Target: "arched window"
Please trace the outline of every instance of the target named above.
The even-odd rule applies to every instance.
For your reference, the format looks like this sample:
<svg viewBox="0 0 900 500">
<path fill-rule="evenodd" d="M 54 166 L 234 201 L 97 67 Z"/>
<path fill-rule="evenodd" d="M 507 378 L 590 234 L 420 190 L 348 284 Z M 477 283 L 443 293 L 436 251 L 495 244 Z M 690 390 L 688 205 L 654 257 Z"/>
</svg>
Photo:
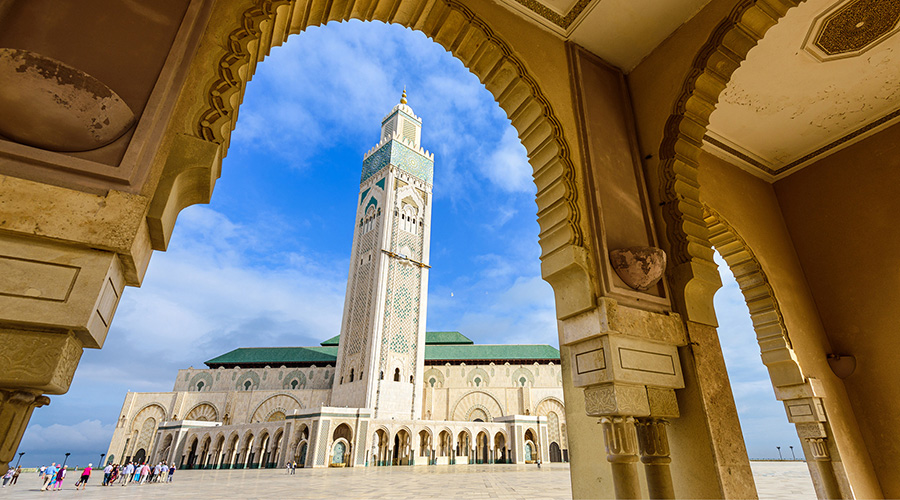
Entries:
<svg viewBox="0 0 900 500">
<path fill-rule="evenodd" d="M 384 379 L 384 373 L 383 369 L 380 373 L 379 379 L 382 380 Z"/>
<path fill-rule="evenodd" d="M 250 380 L 246 380 L 248 381 L 245 381 L 244 386 L 245 390 L 249 391 L 252 385 L 252 383 Z"/>
<path fill-rule="evenodd" d="M 527 379 L 523 376 L 524 377 L 520 377 L 519 381 L 521 386 L 524 387 L 527 381 Z"/>
<path fill-rule="evenodd" d="M 400 380 L 400 369 L 398 368 L 395 369 L 394 377 L 395 378 L 393 378 L 395 382 L 399 382 Z"/>
<path fill-rule="evenodd" d="M 292 380 L 290 384 L 292 389 L 296 389 L 299 383 L 298 380 L 294 379 L 296 380 Z"/>
<path fill-rule="evenodd" d="M 410 375 L 409 380 L 410 383 L 413 383 L 414 382 L 414 378 L 413 375 Z"/>
<path fill-rule="evenodd" d="M 202 391 L 203 386 L 204 388 L 204 383 L 203 381 L 199 381 L 197 384 L 197 392 Z"/>
<path fill-rule="evenodd" d="M 416 220 L 418 211 L 415 206 L 408 204 L 403 204 L 400 224 L 400 228 L 404 231 L 417 234 L 417 225 Z"/>
<path fill-rule="evenodd" d="M 339 381 L 339 385 L 342 385 L 343 383 L 343 377 L 341 377 Z"/>
<path fill-rule="evenodd" d="M 352 367 L 350 371 L 350 376 L 349 381 L 352 382 L 354 381 L 354 370 Z"/>
<path fill-rule="evenodd" d="M 476 377 L 474 380 L 476 387 L 479 387 L 481 382 L 481 378 L 480 377 Z"/>
<path fill-rule="evenodd" d="M 430 377 L 429 383 L 432 388 L 435 386 L 436 380 L 433 376 L 431 379 Z"/>
</svg>

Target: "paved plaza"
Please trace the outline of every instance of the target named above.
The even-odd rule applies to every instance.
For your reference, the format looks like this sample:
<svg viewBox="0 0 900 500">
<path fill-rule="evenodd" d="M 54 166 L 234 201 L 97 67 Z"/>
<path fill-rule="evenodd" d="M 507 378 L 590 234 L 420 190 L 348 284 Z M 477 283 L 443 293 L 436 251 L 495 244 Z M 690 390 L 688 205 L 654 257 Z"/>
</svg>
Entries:
<svg viewBox="0 0 900 500">
<path fill-rule="evenodd" d="M 491 499 L 570 499 L 571 495 L 568 466 L 561 464 L 546 464 L 539 470 L 533 465 L 450 466 L 432 467 L 383 467 L 328 469 L 298 469 L 293 477 L 281 470 L 178 471 L 172 484 L 159 484 L 99 487 L 102 474 L 94 474 L 86 490 L 76 492 L 74 485 L 78 476 L 73 473 L 66 479 L 62 492 L 42 493 L 37 475 L 33 473 L 21 476 L 18 485 L 0 490 L 0 498 L 11 499 L 41 497 L 99 499 L 211 499 L 221 498 L 254 499 L 290 498 L 303 499 L 464 499 L 468 500 Z M 801 462 L 756 462 L 752 465 L 761 499 L 815 499 L 815 494 L 805 464 Z"/>
</svg>

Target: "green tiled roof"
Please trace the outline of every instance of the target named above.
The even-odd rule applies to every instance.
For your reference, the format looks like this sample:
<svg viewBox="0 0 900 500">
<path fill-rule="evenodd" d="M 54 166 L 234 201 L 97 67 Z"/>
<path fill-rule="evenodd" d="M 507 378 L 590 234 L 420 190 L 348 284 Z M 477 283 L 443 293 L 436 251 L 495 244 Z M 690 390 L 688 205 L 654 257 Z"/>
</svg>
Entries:
<svg viewBox="0 0 900 500">
<path fill-rule="evenodd" d="M 323 365 L 330 364 L 334 365 L 336 361 L 337 347 L 326 346 L 328 347 L 273 347 L 239 348 L 205 362 L 211 369 L 220 366 L 232 367 L 237 366 L 263 366 L 267 365 L 275 367 L 282 365 L 295 365 L 300 364 L 307 365 L 316 364 Z"/>
<path fill-rule="evenodd" d="M 472 340 L 466 337 L 459 332 L 453 331 L 447 332 L 426 332 L 426 345 L 468 344 L 469 345 L 475 344 Z M 339 334 L 322 342 L 320 345 L 325 346 L 338 346 L 339 338 Z"/>
<path fill-rule="evenodd" d="M 437 344 L 425 345 L 425 362 L 431 364 L 447 362 L 480 361 L 516 362 L 531 361 L 559 361 L 559 351 L 550 345 L 478 345 L 470 344 Z M 321 366 L 336 363 L 337 347 L 329 345 L 321 347 L 285 347 L 239 348 L 207 361 L 206 365 L 212 368 L 242 366 L 308 366 L 314 364 Z M 453 333 L 465 338 L 456 332 L 437 332 L 441 333 Z"/>
<path fill-rule="evenodd" d="M 426 345 L 425 352 L 425 362 L 459 361 L 478 360 L 486 361 L 495 360 L 499 361 L 528 360 L 559 360 L 560 355 L 558 350 L 549 345 Z"/>
</svg>

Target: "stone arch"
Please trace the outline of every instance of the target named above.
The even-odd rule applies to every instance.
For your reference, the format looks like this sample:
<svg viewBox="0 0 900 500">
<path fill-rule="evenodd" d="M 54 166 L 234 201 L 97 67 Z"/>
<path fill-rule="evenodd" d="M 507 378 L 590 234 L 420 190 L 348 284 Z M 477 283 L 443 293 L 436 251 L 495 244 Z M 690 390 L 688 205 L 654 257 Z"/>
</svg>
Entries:
<svg viewBox="0 0 900 500">
<path fill-rule="evenodd" d="M 282 389 L 289 390 L 305 389 L 307 385 L 307 376 L 300 370 L 292 370 L 284 375 L 283 380 Z M 294 384 L 296 381 L 296 387 Z"/>
<path fill-rule="evenodd" d="M 534 386 L 534 374 L 527 367 L 520 366 L 513 371 L 511 377 L 512 383 L 514 387 L 529 386 Z M 522 379 L 525 378 L 525 384 L 522 384 Z"/>
<path fill-rule="evenodd" d="M 542 399 L 535 407 L 534 414 L 540 416 L 548 416 L 548 422 L 547 424 L 549 436 L 548 437 L 551 442 L 555 441 L 564 449 L 568 449 L 565 428 L 565 407 L 562 401 L 552 396 Z"/>
<path fill-rule="evenodd" d="M 208 421 L 213 422 L 219 420 L 217 410 L 213 404 L 208 402 L 203 402 L 196 405 L 189 411 L 185 417 L 185 420 Z"/>
<path fill-rule="evenodd" d="M 704 220 L 709 231 L 709 240 L 732 270 L 747 304 L 757 337 L 763 362 L 768 368 L 774 387 L 801 384 L 806 380 L 792 347 L 790 339 L 781 310 L 773 289 L 766 274 L 752 250 L 730 225 L 717 213 L 709 207 L 704 207 Z"/>
<path fill-rule="evenodd" d="M 158 422 L 166 421 L 167 412 L 159 403 L 150 403 L 141 408 L 135 415 L 135 416 L 132 420 L 132 430 L 137 426 L 142 419 L 153 416 Z"/>
<path fill-rule="evenodd" d="M 425 381 L 426 387 L 432 387 L 431 380 L 434 379 L 435 381 L 433 388 L 439 388 L 443 387 L 445 378 L 443 373 L 438 369 L 432 367 L 424 372 L 423 379 Z"/>
<path fill-rule="evenodd" d="M 272 416 L 278 412 L 285 416 L 291 413 L 291 410 L 302 409 L 302 404 L 293 397 L 286 394 L 277 394 L 266 399 L 257 406 L 250 421 L 251 423 L 260 422 L 267 422 Z"/>
<path fill-rule="evenodd" d="M 698 51 L 666 123 L 659 153 L 660 203 L 665 223 L 668 243 L 669 275 L 682 264 L 695 263 L 710 268 L 715 266 L 699 193 L 698 168 L 703 138 L 706 132 L 710 116 L 733 73 L 746 58 L 747 54 L 782 17 L 803 0 L 745 0 L 738 3 L 724 20 L 718 24 L 707 41 Z M 679 293 L 698 295 L 684 297 L 687 311 L 693 310 L 692 300 L 710 301 L 718 285 L 713 283 L 688 287 L 688 283 L 681 283 Z M 688 316 L 689 321 L 701 319 Z M 701 318 L 707 321 L 712 320 L 714 325 L 714 318 Z M 701 278 L 690 276 L 695 282 Z"/>
<path fill-rule="evenodd" d="M 791 399 L 811 409 L 823 405 L 822 399 L 825 395 L 816 391 L 803 371 L 792 346 L 788 330 L 773 288 L 765 271 L 753 251 L 730 224 L 711 208 L 704 206 L 704 220 L 709 231 L 709 240 L 731 269 L 745 299 L 757 338 L 762 360 L 767 369 L 778 399 L 784 402 L 789 421 L 795 424 L 801 444 L 808 440 L 825 449 L 824 456 L 839 456 L 833 433 L 830 423 L 824 411 L 813 411 L 819 421 L 812 422 L 802 417 L 796 421 L 792 418 Z M 848 477 L 842 461 L 835 461 L 825 458 L 830 466 L 819 470 L 810 465 L 810 471 L 820 499 L 840 495 L 839 477 Z M 803 446 L 808 456 L 815 456 L 816 452 L 807 451 L 810 446 Z"/>
<path fill-rule="evenodd" d="M 151 403 L 140 409 L 132 420 L 131 425 L 132 442 L 129 446 L 135 453 L 143 448 L 145 455 L 152 450 L 159 424 L 166 420 L 166 412 L 163 407 L 155 403 Z"/>
<path fill-rule="evenodd" d="M 235 386 L 235 390 L 239 391 L 250 390 L 258 390 L 260 383 L 260 377 L 256 372 L 252 371 L 248 371 L 240 376 L 237 380 Z M 248 386 L 247 382 L 251 382 Z"/>
<path fill-rule="evenodd" d="M 505 40 L 498 36 L 490 26 L 467 7 L 454 0 L 374 0 L 364 8 L 348 8 L 342 3 L 277 0 L 261 0 L 247 7 L 234 1 L 217 9 L 219 18 L 234 19 L 207 30 L 189 77 L 196 85 L 188 85 L 180 102 L 185 104 L 175 126 L 183 135 L 176 146 L 194 151 L 201 142 L 212 143 L 205 150 L 209 156 L 209 165 L 170 166 L 155 196 L 154 209 L 148 214 L 153 249 L 165 250 L 177 212 L 191 204 L 208 202 L 209 194 L 199 194 L 184 177 L 213 187 L 211 170 L 218 169 L 218 159 L 226 155 L 245 88 L 257 65 L 273 47 L 283 44 L 291 34 L 301 33 L 308 27 L 349 20 L 374 21 L 400 25 L 423 33 L 454 55 L 478 78 L 506 113 L 528 155 L 537 189 L 539 233 L 545 279 L 554 287 L 559 307 L 558 317 L 567 317 L 592 308 L 594 295 L 589 262 L 592 254 L 584 248 L 588 227 L 579 198 L 580 182 L 560 120 L 535 78 Z"/>
<path fill-rule="evenodd" d="M 202 372 L 196 374 L 191 378 L 187 388 L 188 391 L 211 391 L 213 384 L 213 377 L 208 373 Z"/>
<path fill-rule="evenodd" d="M 495 417 L 504 415 L 503 407 L 495 397 L 483 391 L 471 391 L 458 400 L 451 413 L 452 417 L 451 420 L 462 421 L 469 420 L 469 416 L 473 408 L 480 408 L 492 419 Z"/>
<path fill-rule="evenodd" d="M 486 371 L 482 368 L 476 367 L 469 372 L 467 376 L 467 384 L 472 387 L 484 387 L 489 386 L 490 377 Z M 475 379 L 479 379 L 478 383 Z"/>
</svg>

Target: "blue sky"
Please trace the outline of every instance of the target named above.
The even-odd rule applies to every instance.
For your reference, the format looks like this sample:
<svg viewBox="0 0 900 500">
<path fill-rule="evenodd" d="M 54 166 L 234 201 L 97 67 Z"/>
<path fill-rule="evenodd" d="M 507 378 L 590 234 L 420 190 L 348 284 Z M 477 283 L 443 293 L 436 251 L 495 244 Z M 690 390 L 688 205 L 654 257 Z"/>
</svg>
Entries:
<svg viewBox="0 0 900 500">
<path fill-rule="evenodd" d="M 189 207 L 181 213 L 168 252 L 154 254 L 142 288 L 126 290 L 103 350 L 86 350 L 68 395 L 52 397 L 52 405 L 36 410 L 20 448 L 27 466 L 61 459 L 66 450 L 72 453 L 69 463 L 99 462 L 99 454 L 106 452 L 126 391 L 171 391 L 177 369 L 202 365 L 204 361 L 240 346 L 315 345 L 339 332 L 347 276 L 362 155 L 378 142 L 382 117 L 397 103 L 405 85 L 411 106 L 423 120 L 422 146 L 436 154 L 427 329 L 458 330 L 479 343 L 544 343 L 558 346 L 552 289 L 541 279 L 532 172 L 514 130 L 490 94 L 461 63 L 420 33 L 379 23 L 349 22 L 311 29 L 271 52 L 248 87 L 231 147 L 210 205 Z M 759 356 L 749 315 L 736 283 L 720 261 L 726 285 L 716 296 L 721 338 L 751 458 L 776 456 L 775 446 L 801 448 L 775 397 Z"/>
</svg>

